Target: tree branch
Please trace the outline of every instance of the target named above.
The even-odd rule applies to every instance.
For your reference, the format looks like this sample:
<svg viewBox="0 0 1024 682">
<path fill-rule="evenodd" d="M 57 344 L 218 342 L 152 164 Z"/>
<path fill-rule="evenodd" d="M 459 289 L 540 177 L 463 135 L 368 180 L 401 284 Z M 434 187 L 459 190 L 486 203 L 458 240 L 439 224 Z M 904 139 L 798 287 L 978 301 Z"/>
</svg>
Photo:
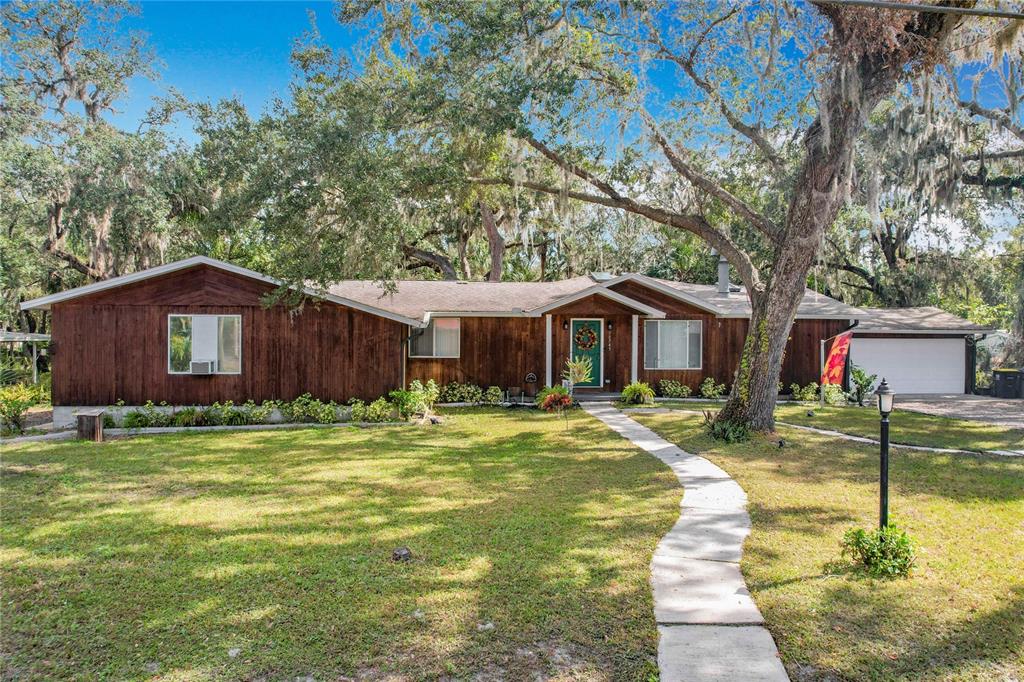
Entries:
<svg viewBox="0 0 1024 682">
<path fill-rule="evenodd" d="M 994 176 L 988 176 L 987 172 L 984 168 L 975 174 L 963 173 L 960 181 L 967 185 L 977 186 L 990 188 L 1017 189 L 1024 190 L 1024 175 Z"/>
<path fill-rule="evenodd" d="M 750 140 L 764 155 L 777 171 L 783 170 L 784 160 L 762 133 L 759 126 L 752 126 L 745 123 L 738 114 L 734 112 L 712 84 L 697 73 L 695 66 L 696 54 L 700 46 L 714 27 L 731 17 L 741 8 L 738 3 L 732 10 L 722 17 L 710 23 L 693 47 L 687 57 L 682 57 L 674 52 L 661 40 L 658 28 L 649 24 L 652 40 L 657 49 L 657 54 L 678 65 L 700 90 L 704 92 L 718 108 L 720 112 L 732 128 Z"/>
<path fill-rule="evenodd" d="M 971 113 L 982 117 L 997 123 L 1009 131 L 1019 139 L 1024 141 L 1024 126 L 1014 121 L 1008 112 L 998 109 L 992 109 L 984 107 L 972 100 L 960 100 L 960 106 Z"/>
<path fill-rule="evenodd" d="M 572 199 L 622 210 L 643 216 L 657 223 L 685 230 L 696 235 L 718 250 L 736 269 L 751 295 L 761 292 L 763 288 L 759 272 L 748 255 L 730 238 L 715 228 L 702 216 L 694 214 L 682 214 L 638 202 L 615 192 L 613 196 L 605 196 L 571 190 L 564 191 L 560 188 L 532 181 L 517 182 L 510 178 L 470 178 L 471 182 L 483 185 L 495 185 L 520 186 L 536 191 L 552 195 L 564 195 Z"/>
<path fill-rule="evenodd" d="M 702 173 L 685 161 L 661 131 L 656 121 L 644 110 L 641 114 L 672 167 L 694 185 L 722 201 L 735 213 L 755 227 L 773 243 L 778 244 L 781 238 L 779 228 L 754 208 L 734 195 L 712 179 Z"/>
<path fill-rule="evenodd" d="M 1018 149 L 1014 150 L 1008 150 L 996 152 L 980 152 L 962 156 L 961 159 L 967 161 L 980 161 L 997 160 L 1019 158 L 1024 158 L 1024 149 Z"/>
<path fill-rule="evenodd" d="M 424 266 L 433 268 L 438 272 L 447 280 L 458 280 L 458 276 L 450 260 L 445 256 L 407 245 L 402 247 L 406 257 L 412 260 L 420 261 L 421 265 L 414 266 L 416 267 Z"/>
</svg>

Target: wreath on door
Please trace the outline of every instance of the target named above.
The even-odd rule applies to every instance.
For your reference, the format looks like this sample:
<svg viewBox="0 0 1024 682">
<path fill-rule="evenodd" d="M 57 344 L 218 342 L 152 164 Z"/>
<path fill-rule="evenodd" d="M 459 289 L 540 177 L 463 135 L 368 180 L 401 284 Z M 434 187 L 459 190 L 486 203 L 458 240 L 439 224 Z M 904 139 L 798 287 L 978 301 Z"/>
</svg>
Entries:
<svg viewBox="0 0 1024 682">
<path fill-rule="evenodd" d="M 596 334 L 592 328 L 588 327 L 580 327 L 575 334 L 574 339 L 576 347 L 581 350 L 588 351 L 596 347 L 598 339 Z"/>
</svg>

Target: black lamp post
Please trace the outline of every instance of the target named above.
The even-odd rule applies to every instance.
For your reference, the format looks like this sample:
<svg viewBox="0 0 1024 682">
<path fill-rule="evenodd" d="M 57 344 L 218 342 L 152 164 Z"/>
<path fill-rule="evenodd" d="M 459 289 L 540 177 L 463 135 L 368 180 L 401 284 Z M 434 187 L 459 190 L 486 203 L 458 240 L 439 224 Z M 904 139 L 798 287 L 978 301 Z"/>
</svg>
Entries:
<svg viewBox="0 0 1024 682">
<path fill-rule="evenodd" d="M 889 416 L 892 411 L 895 397 L 895 393 L 891 390 L 884 378 L 876 391 L 878 399 L 878 407 L 881 417 L 880 432 L 880 528 L 885 528 L 888 524 L 888 469 L 889 447 Z"/>
</svg>

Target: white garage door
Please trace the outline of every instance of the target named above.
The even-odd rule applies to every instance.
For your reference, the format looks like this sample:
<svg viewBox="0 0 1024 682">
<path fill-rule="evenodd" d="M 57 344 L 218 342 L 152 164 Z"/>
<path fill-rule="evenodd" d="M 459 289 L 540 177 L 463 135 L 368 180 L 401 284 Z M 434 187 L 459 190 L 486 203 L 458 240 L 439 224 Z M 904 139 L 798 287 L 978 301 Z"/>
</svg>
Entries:
<svg viewBox="0 0 1024 682">
<path fill-rule="evenodd" d="M 854 338 L 851 347 L 851 359 L 853 363 L 878 376 L 879 381 L 884 377 L 892 389 L 898 393 L 907 394 L 937 394 L 942 393 L 963 394 L 965 386 L 965 340 L 961 338 L 939 338 L 933 339 L 911 338 Z"/>
</svg>

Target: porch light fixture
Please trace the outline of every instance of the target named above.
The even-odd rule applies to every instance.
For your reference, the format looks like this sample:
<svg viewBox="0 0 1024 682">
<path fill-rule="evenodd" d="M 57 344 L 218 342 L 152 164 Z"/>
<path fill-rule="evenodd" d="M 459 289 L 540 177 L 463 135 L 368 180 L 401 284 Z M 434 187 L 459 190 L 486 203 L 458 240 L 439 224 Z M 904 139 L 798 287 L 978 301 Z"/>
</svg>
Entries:
<svg viewBox="0 0 1024 682">
<path fill-rule="evenodd" d="M 880 495 L 879 508 L 880 528 L 885 528 L 888 524 L 888 475 L 889 443 L 889 417 L 893 409 L 895 394 L 890 388 L 884 378 L 876 391 L 878 399 L 878 407 L 881 418 L 880 423 Z"/>
<path fill-rule="evenodd" d="M 613 323 L 610 321 L 608 321 L 607 324 L 607 329 L 610 333 L 612 331 L 613 327 Z"/>
<path fill-rule="evenodd" d="M 569 322 L 567 321 L 563 321 L 562 328 L 567 331 L 569 328 Z"/>
</svg>

